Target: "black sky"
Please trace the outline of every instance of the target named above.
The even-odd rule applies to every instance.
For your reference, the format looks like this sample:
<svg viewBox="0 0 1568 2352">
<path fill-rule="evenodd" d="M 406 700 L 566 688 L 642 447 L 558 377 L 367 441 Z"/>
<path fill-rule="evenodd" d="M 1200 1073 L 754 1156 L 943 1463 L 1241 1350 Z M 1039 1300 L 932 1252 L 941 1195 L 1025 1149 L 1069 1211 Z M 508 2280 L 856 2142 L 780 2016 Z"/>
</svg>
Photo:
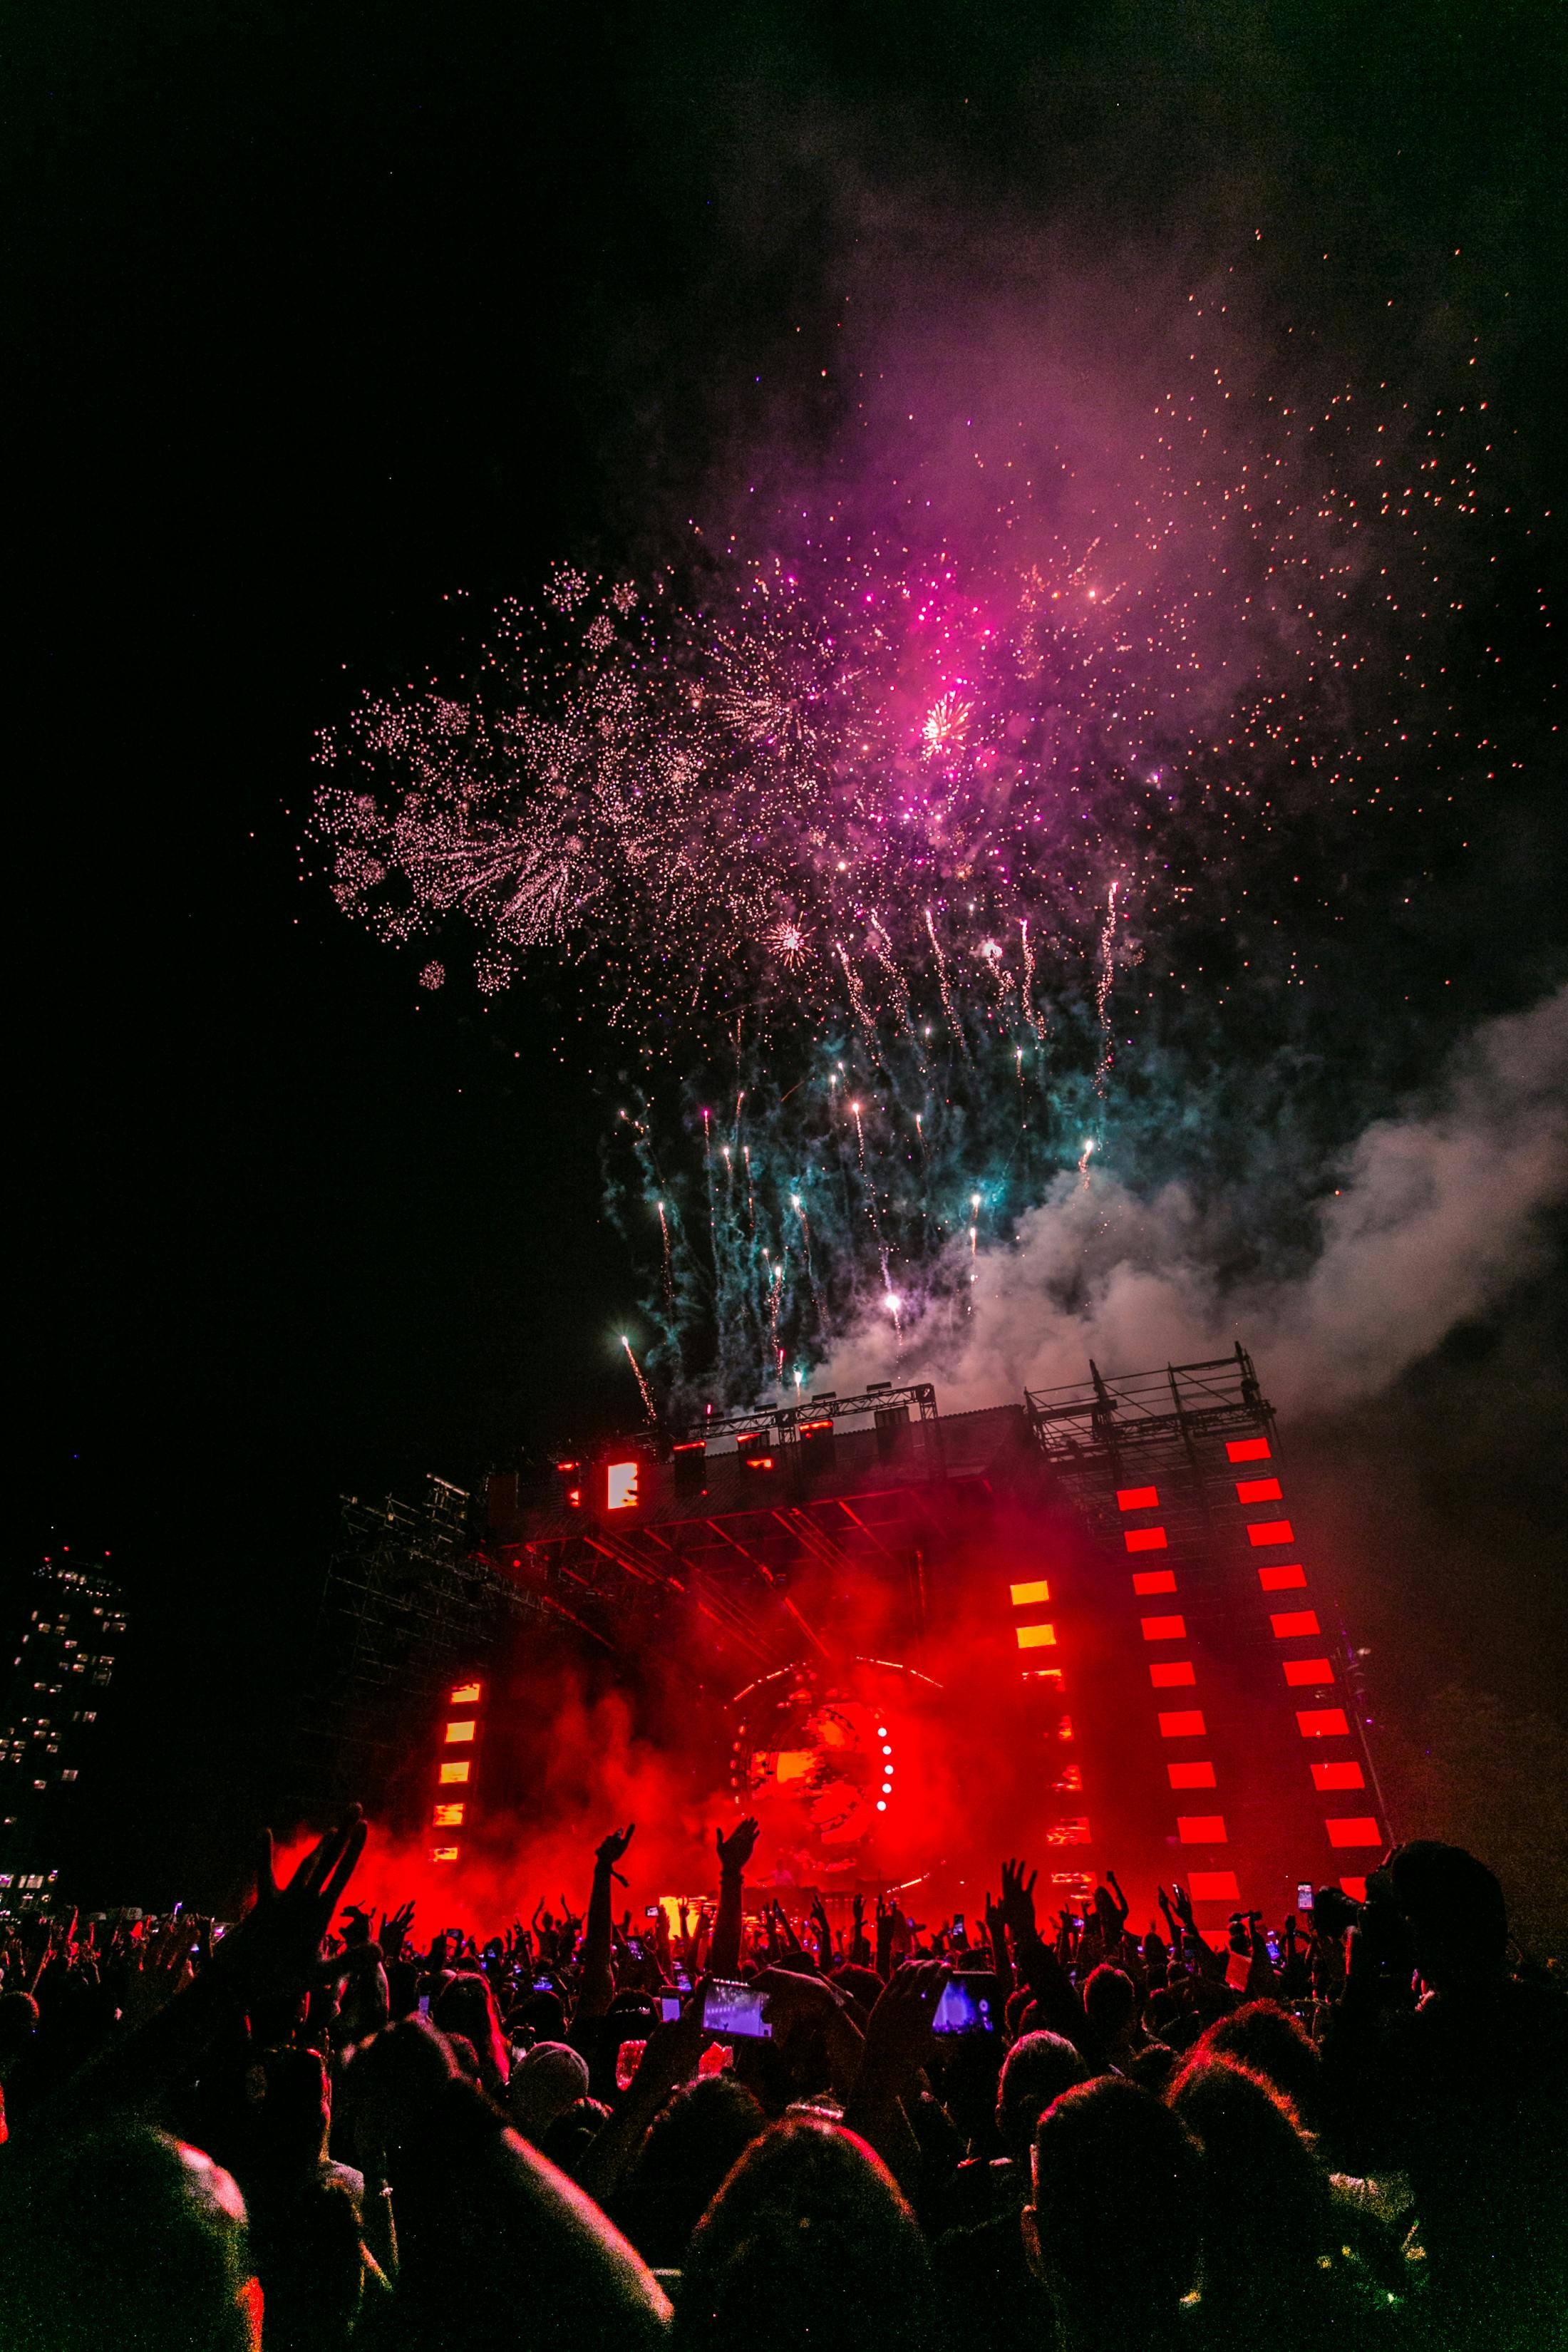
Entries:
<svg viewBox="0 0 1568 2352">
<path fill-rule="evenodd" d="M 5 1545 L 12 1581 L 50 1541 L 110 1546 L 136 1595 L 130 1727 L 94 1838 L 105 1893 L 218 1892 L 237 1832 L 279 1789 L 278 1708 L 314 1603 L 337 1491 L 477 1475 L 492 1456 L 629 1412 L 610 1339 L 635 1287 L 599 1206 L 598 1107 L 569 1003 L 515 999 L 494 1019 L 456 999 L 416 1004 L 406 970 L 345 926 L 298 866 L 312 734 L 360 684 L 415 676 L 457 643 L 465 617 L 573 551 L 623 560 L 701 495 L 733 441 L 794 455 L 828 443 L 842 416 L 829 362 L 846 194 L 919 186 L 954 220 L 1103 216 L 1107 232 L 1205 240 L 1251 207 L 1279 239 L 1321 331 L 1375 349 L 1387 288 L 1473 313 L 1501 352 L 1526 482 L 1551 505 L 1562 351 L 1561 39 L 1552 11 L 1517 6 L 901 6 L 595 8 L 111 6 L 16 9 L 5 39 L 5 315 L 11 617 L 10 817 L 18 1391 Z M 1446 1669 L 1563 1720 L 1555 1519 L 1563 1386 L 1553 1290 L 1514 1302 L 1354 1430 L 1354 1472 L 1330 1496 L 1343 1432 L 1320 1434 L 1315 1464 L 1381 1636 L 1397 1644 L 1418 1591 L 1436 1612 L 1390 1700 L 1418 1743 L 1421 1688 Z M 1562 974 L 1541 897 L 1563 843 L 1559 804 L 1544 786 L 1521 803 L 1531 935 L 1509 939 L 1500 882 L 1467 912 L 1468 953 L 1507 1006 Z M 1330 282 L 1306 276 L 1322 241 L 1350 248 Z M 1515 1579 L 1508 1627 L 1498 1625 L 1498 1571 Z M 1415 1549 L 1381 1585 L 1374 1561 Z"/>
</svg>

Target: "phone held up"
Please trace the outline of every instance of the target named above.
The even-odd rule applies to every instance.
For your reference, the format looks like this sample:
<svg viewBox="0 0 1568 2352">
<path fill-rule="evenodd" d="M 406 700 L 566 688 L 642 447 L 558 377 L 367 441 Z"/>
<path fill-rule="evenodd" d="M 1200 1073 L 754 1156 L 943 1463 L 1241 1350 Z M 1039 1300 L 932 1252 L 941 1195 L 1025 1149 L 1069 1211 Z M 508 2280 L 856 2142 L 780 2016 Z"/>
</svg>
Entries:
<svg viewBox="0 0 1568 2352">
<path fill-rule="evenodd" d="M 965 2035 L 994 2033 L 998 2029 L 1000 2003 L 997 1979 L 992 1974 L 966 1973 L 952 1977 L 941 1994 L 932 2019 L 932 2031 L 939 2035 Z"/>
<path fill-rule="evenodd" d="M 772 2027 L 764 2015 L 767 1995 L 744 1983 L 716 1979 L 710 1983 L 703 2000 L 703 2029 L 733 2038 L 772 2040 Z"/>
</svg>

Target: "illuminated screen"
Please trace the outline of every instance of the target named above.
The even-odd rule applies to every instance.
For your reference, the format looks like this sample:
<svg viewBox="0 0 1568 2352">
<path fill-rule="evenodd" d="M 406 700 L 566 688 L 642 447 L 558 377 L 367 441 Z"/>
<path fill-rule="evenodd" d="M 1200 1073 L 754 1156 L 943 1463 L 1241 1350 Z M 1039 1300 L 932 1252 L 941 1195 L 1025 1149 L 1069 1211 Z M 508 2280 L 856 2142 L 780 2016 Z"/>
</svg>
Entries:
<svg viewBox="0 0 1568 2352">
<path fill-rule="evenodd" d="M 638 1464 L 635 1460 L 610 1464 L 607 1468 L 606 1501 L 608 1509 L 615 1510 L 636 1507 L 638 1500 Z"/>
</svg>

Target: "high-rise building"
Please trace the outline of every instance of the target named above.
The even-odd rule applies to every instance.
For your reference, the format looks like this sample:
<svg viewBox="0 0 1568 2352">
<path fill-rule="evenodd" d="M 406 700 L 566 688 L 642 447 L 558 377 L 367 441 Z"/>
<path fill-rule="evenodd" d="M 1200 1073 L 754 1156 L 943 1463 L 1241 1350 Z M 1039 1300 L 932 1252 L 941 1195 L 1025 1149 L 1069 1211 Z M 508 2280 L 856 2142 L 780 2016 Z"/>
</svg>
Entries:
<svg viewBox="0 0 1568 2352">
<path fill-rule="evenodd" d="M 90 1769 L 100 1714 L 126 1628 L 123 1595 L 104 1558 L 78 1559 L 66 1553 L 44 1560 L 28 1581 L 27 1613 L 14 1637 L 9 1686 L 0 1721 L 0 1907 L 30 1910 L 47 1902 L 58 1880 L 78 1785 Z"/>
</svg>

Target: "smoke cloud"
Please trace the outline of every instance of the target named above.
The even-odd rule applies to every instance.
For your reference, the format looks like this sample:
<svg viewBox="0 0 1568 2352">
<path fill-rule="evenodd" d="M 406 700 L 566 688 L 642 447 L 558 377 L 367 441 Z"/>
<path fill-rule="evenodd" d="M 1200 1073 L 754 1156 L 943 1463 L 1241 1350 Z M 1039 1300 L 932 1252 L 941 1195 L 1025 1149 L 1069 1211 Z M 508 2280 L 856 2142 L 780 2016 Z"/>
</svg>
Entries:
<svg viewBox="0 0 1568 2352">
<path fill-rule="evenodd" d="M 826 1377 L 844 1392 L 879 1378 L 935 1377 L 946 1410 L 965 1410 L 1014 1399 L 1024 1389 L 1082 1380 L 1089 1355 L 1109 1373 L 1226 1353 L 1238 1336 L 1258 1359 L 1273 1399 L 1288 1411 L 1323 1411 L 1381 1392 L 1461 1322 L 1484 1311 L 1546 1258 L 1543 1213 L 1568 1196 L 1568 988 L 1521 1013 L 1486 1023 L 1458 1045 L 1435 1089 L 1366 1128 L 1323 1181 L 1310 1212 L 1316 1246 L 1304 1263 L 1228 1278 L 1212 1215 L 1179 1183 L 1142 1198 L 1110 1173 L 1062 1174 L 1041 1206 L 1021 1219 L 1013 1244 L 979 1253 L 963 1319 L 942 1338 L 921 1331 L 919 1363 L 899 1349 L 885 1319 L 865 1318 L 836 1354 Z M 1279 1224 L 1280 1202 L 1257 1198 L 1259 1228 Z"/>
</svg>

